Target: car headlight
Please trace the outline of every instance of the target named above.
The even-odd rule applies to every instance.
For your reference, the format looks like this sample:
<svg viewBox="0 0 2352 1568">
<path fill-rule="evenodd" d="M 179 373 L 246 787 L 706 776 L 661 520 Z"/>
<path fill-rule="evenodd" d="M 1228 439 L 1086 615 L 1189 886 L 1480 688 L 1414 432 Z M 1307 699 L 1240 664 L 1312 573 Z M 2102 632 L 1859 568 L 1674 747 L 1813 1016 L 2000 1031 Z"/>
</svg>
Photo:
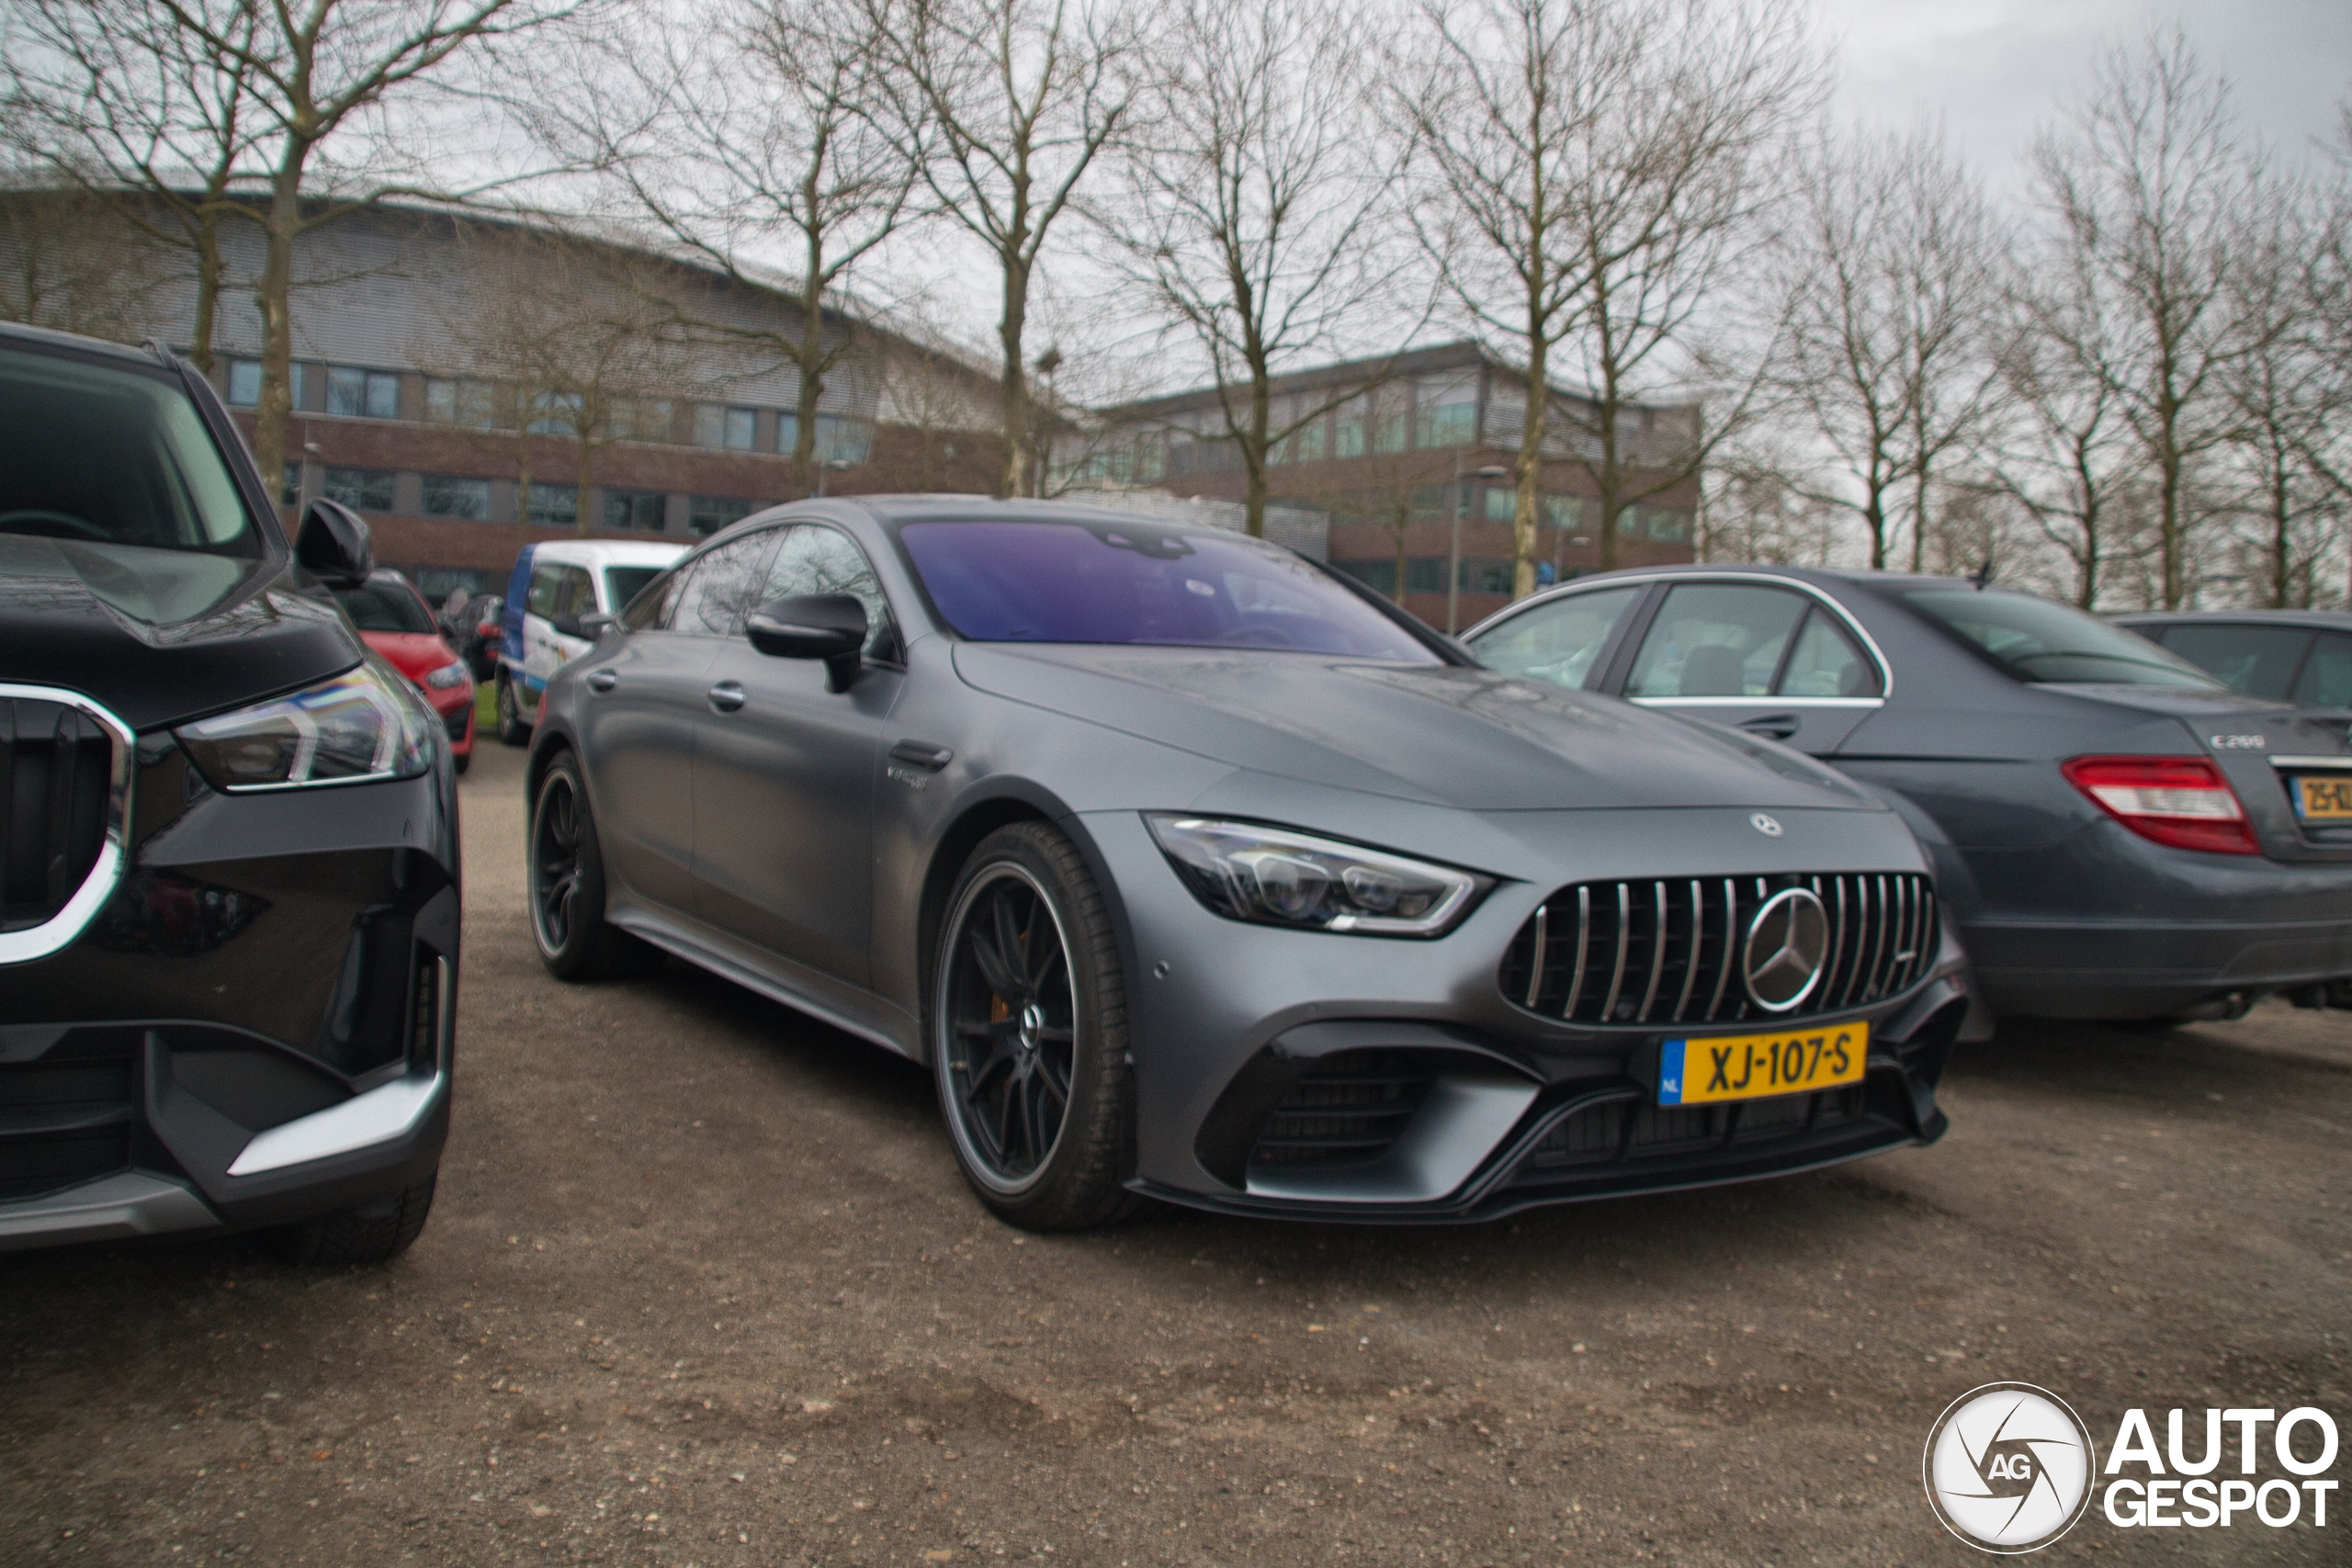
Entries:
<svg viewBox="0 0 2352 1568">
<path fill-rule="evenodd" d="M 461 662 L 452 662 L 427 672 L 423 680 L 424 686 L 437 690 L 446 690 L 459 686 L 469 680 L 469 672 Z"/>
<path fill-rule="evenodd" d="M 1248 822 L 1212 819 L 1172 814 L 1146 814 L 1147 826 L 1182 880 L 1206 908 L 1227 918 L 1299 929 L 1358 934 L 1429 938 L 1448 931 L 1492 884 L 1491 879 L 1354 845 Z"/>
<path fill-rule="evenodd" d="M 429 767 L 441 725 L 372 658 L 349 671 L 305 690 L 188 725 L 174 733 L 209 782 L 227 793 L 356 783 L 416 776 Z"/>
</svg>

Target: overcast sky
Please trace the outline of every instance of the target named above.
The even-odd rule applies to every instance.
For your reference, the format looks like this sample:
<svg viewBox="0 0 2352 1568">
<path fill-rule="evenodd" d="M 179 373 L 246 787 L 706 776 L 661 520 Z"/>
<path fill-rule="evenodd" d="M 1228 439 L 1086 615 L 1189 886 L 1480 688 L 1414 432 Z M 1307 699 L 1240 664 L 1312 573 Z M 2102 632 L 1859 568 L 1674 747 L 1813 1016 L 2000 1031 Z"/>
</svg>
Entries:
<svg viewBox="0 0 2352 1568">
<path fill-rule="evenodd" d="M 2091 60 L 2103 46 L 2142 36 L 2150 23 L 2179 19 L 2202 54 L 2233 78 L 2240 110 L 2268 141 L 2301 155 L 2312 138 L 2332 135 L 2338 102 L 2352 87 L 2352 0 L 1809 0 L 1826 30 L 1839 41 L 1841 77 L 1837 105 L 1847 115 L 1904 127 L 1921 116 L 1942 118 L 1953 141 L 1996 187 L 2013 186 L 2017 162 L 2038 127 L 2084 87 Z"/>
</svg>

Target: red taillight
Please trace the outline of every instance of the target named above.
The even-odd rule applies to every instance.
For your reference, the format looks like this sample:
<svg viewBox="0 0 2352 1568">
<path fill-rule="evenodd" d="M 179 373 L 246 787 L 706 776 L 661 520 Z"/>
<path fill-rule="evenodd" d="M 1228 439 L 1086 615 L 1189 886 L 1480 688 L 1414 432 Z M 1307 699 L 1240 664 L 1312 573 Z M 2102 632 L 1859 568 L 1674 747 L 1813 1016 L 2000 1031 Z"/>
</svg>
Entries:
<svg viewBox="0 0 2352 1568">
<path fill-rule="evenodd" d="M 2222 853 L 2257 854 L 2261 852 L 2239 800 L 2216 764 L 2202 757 L 2090 756 L 2069 760 L 2060 765 L 2065 777 L 2103 809 L 2138 835 L 2170 847 Z"/>
</svg>

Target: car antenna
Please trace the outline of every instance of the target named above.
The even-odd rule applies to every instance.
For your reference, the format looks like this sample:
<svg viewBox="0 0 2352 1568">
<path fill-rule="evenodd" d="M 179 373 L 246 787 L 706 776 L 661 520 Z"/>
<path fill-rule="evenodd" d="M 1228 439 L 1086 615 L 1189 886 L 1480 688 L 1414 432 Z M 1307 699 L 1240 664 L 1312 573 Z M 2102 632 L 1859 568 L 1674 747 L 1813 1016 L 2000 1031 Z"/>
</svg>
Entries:
<svg viewBox="0 0 2352 1568">
<path fill-rule="evenodd" d="M 1991 581 L 1994 571 L 1994 560 L 1988 556 L 1975 571 L 1967 579 L 1978 592 L 1982 592 Z"/>
</svg>

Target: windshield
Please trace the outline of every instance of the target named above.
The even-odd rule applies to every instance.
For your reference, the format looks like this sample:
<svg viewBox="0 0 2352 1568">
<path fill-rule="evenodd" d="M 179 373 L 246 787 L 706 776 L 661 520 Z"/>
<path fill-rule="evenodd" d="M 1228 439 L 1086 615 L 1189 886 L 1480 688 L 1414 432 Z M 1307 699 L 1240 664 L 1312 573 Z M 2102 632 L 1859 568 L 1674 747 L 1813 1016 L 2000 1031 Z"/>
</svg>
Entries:
<svg viewBox="0 0 2352 1568">
<path fill-rule="evenodd" d="M 2211 691 L 2226 690 L 2221 682 L 2147 639 L 2075 608 L 2010 591 L 1937 588 L 1910 591 L 1902 596 L 1915 609 L 1990 657 L 2016 678 L 2025 682 L 2127 684 Z"/>
<path fill-rule="evenodd" d="M 170 376 L 0 347 L 0 532 L 100 543 L 254 556 L 261 547 L 229 468 L 186 390 Z"/>
<path fill-rule="evenodd" d="M 664 568 L 653 566 L 616 566 L 606 568 L 605 573 L 608 603 L 615 614 L 624 609 L 644 587 L 661 574 Z"/>
<path fill-rule="evenodd" d="M 439 627 L 420 598 L 404 582 L 381 581 L 356 589 L 335 591 L 334 596 L 358 630 L 364 632 L 424 634 L 438 633 Z"/>
<path fill-rule="evenodd" d="M 1278 548 L 1223 531 L 1126 524 L 1009 522 L 909 523 L 899 535 L 935 606 L 957 634 L 979 641 L 1223 647 L 1283 649 L 1416 663 L 1440 663 L 1439 657 L 1380 611 L 1306 560 Z"/>
</svg>

